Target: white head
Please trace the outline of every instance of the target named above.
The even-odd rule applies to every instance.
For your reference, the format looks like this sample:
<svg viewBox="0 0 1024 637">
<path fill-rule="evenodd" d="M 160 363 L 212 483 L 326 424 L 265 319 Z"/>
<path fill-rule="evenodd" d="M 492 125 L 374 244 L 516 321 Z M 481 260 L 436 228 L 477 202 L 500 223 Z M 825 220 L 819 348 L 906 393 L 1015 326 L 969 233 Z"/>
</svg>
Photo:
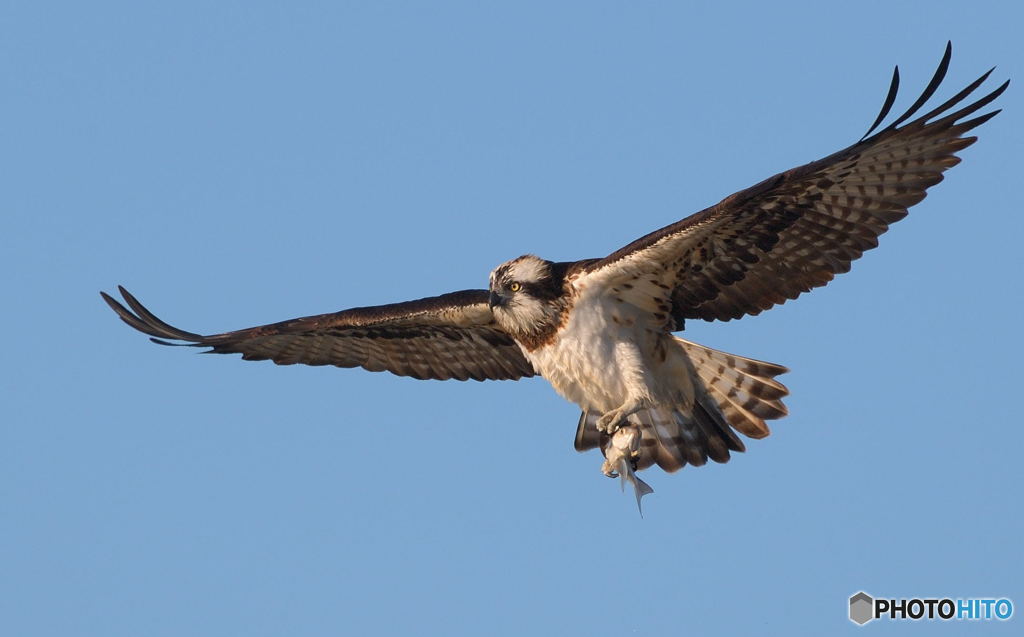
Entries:
<svg viewBox="0 0 1024 637">
<path fill-rule="evenodd" d="M 562 278 L 556 275 L 552 263 L 532 255 L 525 255 L 499 265 L 490 275 L 490 304 L 496 320 L 501 327 L 520 340 L 532 338 L 557 326 L 563 305 L 562 301 Z"/>
</svg>

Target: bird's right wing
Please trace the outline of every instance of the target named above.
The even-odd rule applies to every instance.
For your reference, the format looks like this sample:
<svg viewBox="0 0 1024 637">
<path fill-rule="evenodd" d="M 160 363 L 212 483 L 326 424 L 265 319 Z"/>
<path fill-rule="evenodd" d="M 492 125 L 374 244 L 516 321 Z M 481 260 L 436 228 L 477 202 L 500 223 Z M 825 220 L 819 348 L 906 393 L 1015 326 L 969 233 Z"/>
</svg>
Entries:
<svg viewBox="0 0 1024 637">
<path fill-rule="evenodd" d="M 209 347 L 209 353 L 240 353 L 245 360 L 271 360 L 278 364 L 334 365 L 340 367 L 360 367 L 372 371 L 386 371 L 419 379 L 500 380 L 534 376 L 536 372 L 511 337 L 497 326 L 488 305 L 488 293 L 484 290 L 466 290 L 418 300 L 373 307 L 355 308 L 335 313 L 300 318 L 221 334 L 203 335 L 183 331 L 160 320 L 123 288 L 118 287 L 127 307 L 102 291 L 102 297 L 124 322 L 161 344 Z"/>
<path fill-rule="evenodd" d="M 996 115 L 998 110 L 975 115 L 1004 92 L 1008 81 L 979 98 L 973 94 L 989 76 L 991 70 L 938 106 L 912 120 L 940 86 L 950 62 L 951 48 L 948 44 L 939 66 L 923 93 L 904 114 L 874 134 L 891 110 L 900 83 L 895 72 L 886 100 L 876 121 L 862 140 L 823 159 L 786 171 L 733 195 L 711 207 L 647 235 L 599 261 L 587 263 L 576 280 L 582 286 L 632 297 L 644 295 L 655 319 L 676 330 L 684 319 L 727 320 L 756 314 L 829 282 L 835 275 L 849 270 L 853 261 L 878 244 L 878 237 L 925 197 L 927 189 L 943 180 L 943 172 L 961 161 L 955 154 L 977 140 L 967 133 Z M 957 223 L 978 223 L 962 216 Z"/>
</svg>

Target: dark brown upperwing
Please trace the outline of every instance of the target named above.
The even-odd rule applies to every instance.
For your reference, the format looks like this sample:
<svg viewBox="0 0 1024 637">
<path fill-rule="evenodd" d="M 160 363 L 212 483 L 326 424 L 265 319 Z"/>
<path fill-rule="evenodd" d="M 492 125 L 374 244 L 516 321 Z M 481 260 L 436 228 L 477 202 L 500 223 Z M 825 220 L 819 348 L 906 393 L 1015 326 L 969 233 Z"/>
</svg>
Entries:
<svg viewBox="0 0 1024 637">
<path fill-rule="evenodd" d="M 362 367 L 371 371 L 386 371 L 419 379 L 500 380 L 533 376 L 535 372 L 512 339 L 494 323 L 486 290 L 466 290 L 413 301 L 373 307 L 356 308 L 334 313 L 306 317 L 220 334 L 206 336 L 180 330 L 160 320 L 120 285 L 119 290 L 128 308 L 102 291 L 103 298 L 125 323 L 146 334 L 156 343 L 210 348 L 209 353 L 240 353 L 245 360 L 272 360 L 278 364 L 334 365 L 340 367 Z"/>
<path fill-rule="evenodd" d="M 830 156 L 774 176 L 723 200 L 719 204 L 644 236 L 588 268 L 592 274 L 619 263 L 624 271 L 659 272 L 670 291 L 675 319 L 727 320 L 755 314 L 828 282 L 837 274 L 848 271 L 853 260 L 878 244 L 878 237 L 926 196 L 926 189 L 942 181 L 942 172 L 960 162 L 955 154 L 978 139 L 962 135 L 996 115 L 998 110 L 962 121 L 994 100 L 1007 88 L 1008 81 L 983 97 L 950 113 L 989 77 L 990 70 L 940 106 L 904 125 L 931 97 L 945 76 L 951 54 L 950 44 L 928 87 L 908 111 L 876 134 Z M 897 68 L 881 112 L 869 131 L 869 136 L 888 115 L 900 82 Z M 617 277 L 604 275 L 609 282 Z"/>
</svg>

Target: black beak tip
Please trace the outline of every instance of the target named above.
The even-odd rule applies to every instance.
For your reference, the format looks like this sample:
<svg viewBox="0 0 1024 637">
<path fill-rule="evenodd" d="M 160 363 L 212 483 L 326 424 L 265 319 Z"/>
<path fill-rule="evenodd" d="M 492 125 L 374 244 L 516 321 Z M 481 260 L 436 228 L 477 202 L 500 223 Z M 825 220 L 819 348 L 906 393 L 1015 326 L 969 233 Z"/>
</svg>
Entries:
<svg viewBox="0 0 1024 637">
<path fill-rule="evenodd" d="M 501 304 L 501 298 L 495 291 L 491 290 L 489 294 L 488 302 L 489 308 L 493 310 L 495 307 Z"/>
</svg>

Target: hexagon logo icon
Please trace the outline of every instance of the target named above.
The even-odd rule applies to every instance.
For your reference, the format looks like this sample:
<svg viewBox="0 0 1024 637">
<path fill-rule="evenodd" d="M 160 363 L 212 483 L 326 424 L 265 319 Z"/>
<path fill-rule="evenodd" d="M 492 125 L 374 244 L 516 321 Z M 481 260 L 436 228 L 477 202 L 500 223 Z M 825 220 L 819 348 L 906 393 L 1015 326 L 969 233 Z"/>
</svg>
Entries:
<svg viewBox="0 0 1024 637">
<path fill-rule="evenodd" d="M 859 625 L 863 625 L 873 619 L 873 598 L 865 592 L 861 591 L 849 598 L 849 619 L 853 622 Z"/>
</svg>

